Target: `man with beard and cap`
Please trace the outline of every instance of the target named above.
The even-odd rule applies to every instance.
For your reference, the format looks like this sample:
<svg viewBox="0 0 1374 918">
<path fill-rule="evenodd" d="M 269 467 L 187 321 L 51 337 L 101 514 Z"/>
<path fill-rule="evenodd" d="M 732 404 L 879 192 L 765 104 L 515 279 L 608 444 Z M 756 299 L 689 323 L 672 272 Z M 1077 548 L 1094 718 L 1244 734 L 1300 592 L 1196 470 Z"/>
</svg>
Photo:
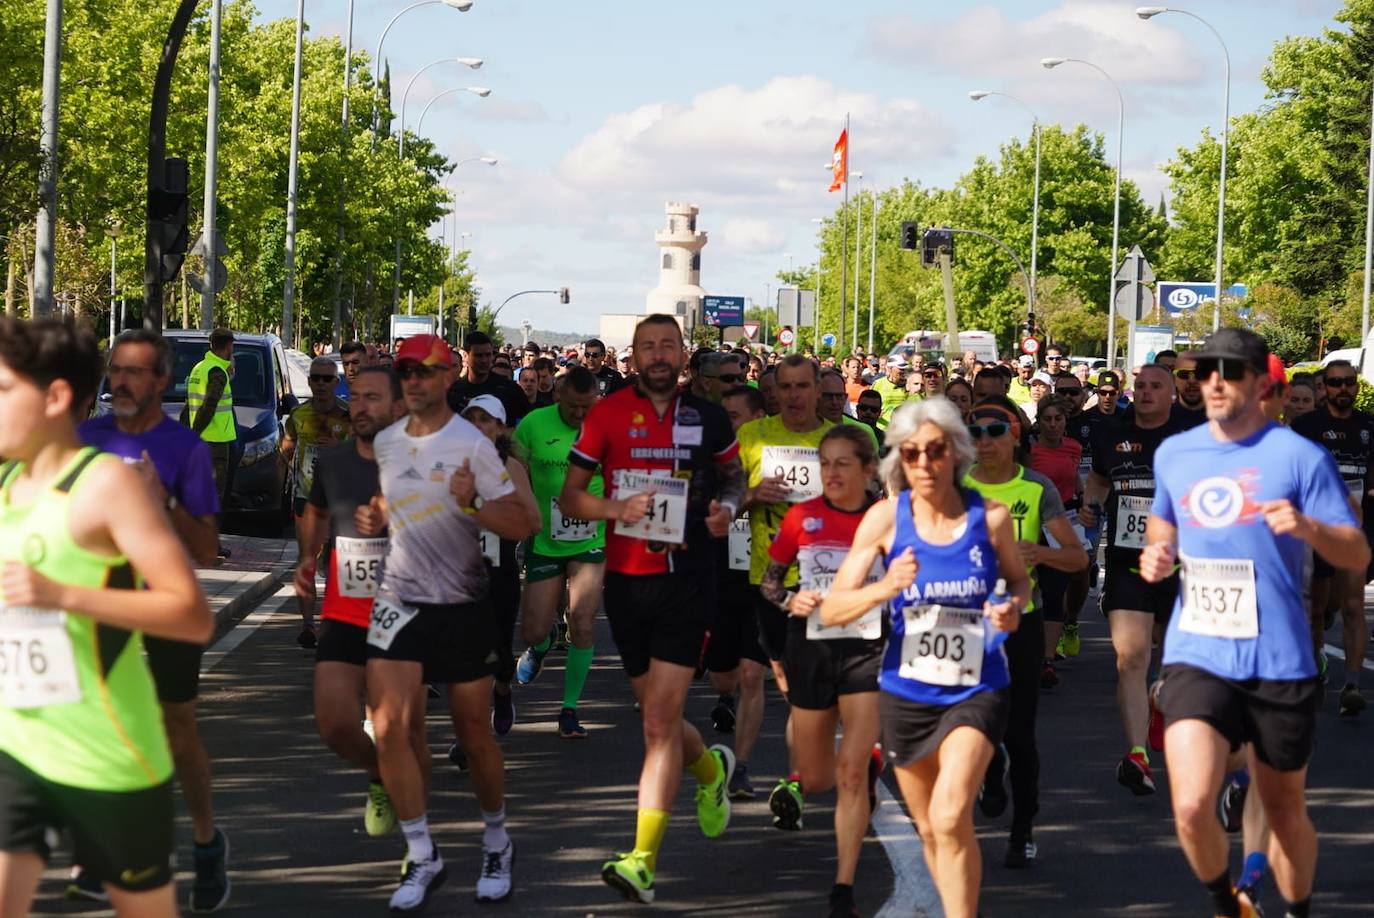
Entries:
<svg viewBox="0 0 1374 918">
<path fill-rule="evenodd" d="M 1175 364 L 1172 369 L 1177 384 L 1177 400 L 1171 412 L 1171 419 L 1180 429 L 1185 430 L 1206 423 L 1206 410 L 1202 392 L 1202 382 L 1197 377 L 1196 360 L 1189 351 L 1175 357 Z"/>
</svg>

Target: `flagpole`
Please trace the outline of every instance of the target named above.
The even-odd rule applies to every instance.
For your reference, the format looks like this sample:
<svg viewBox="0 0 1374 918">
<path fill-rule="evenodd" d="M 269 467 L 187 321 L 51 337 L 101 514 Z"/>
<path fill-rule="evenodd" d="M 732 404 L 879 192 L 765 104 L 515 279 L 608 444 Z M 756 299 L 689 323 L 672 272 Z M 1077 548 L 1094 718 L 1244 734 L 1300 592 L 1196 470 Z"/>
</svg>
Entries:
<svg viewBox="0 0 1374 918">
<path fill-rule="evenodd" d="M 840 307 L 836 354 L 844 354 L 844 336 L 846 314 L 847 280 L 847 232 L 849 195 L 848 154 L 851 148 L 852 139 L 850 133 L 850 116 L 847 112 L 844 132 L 845 140 L 845 148 L 843 154 L 843 178 L 844 196 L 842 211 L 841 277 L 839 288 Z"/>
</svg>

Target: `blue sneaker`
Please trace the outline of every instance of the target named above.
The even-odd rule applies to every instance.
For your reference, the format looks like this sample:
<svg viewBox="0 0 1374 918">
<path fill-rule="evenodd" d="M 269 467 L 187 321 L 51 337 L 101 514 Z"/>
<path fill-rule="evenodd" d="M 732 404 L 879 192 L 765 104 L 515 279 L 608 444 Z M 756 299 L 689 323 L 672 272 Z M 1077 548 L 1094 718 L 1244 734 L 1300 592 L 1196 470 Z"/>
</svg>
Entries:
<svg viewBox="0 0 1374 918">
<path fill-rule="evenodd" d="M 547 651 L 539 652 L 533 647 L 527 647 L 518 660 L 515 673 L 516 683 L 526 686 L 536 680 L 542 671 Z"/>
<path fill-rule="evenodd" d="M 561 710 L 558 721 L 559 735 L 564 738 L 586 738 L 588 734 L 587 730 L 581 725 L 575 709 L 566 707 Z"/>
</svg>

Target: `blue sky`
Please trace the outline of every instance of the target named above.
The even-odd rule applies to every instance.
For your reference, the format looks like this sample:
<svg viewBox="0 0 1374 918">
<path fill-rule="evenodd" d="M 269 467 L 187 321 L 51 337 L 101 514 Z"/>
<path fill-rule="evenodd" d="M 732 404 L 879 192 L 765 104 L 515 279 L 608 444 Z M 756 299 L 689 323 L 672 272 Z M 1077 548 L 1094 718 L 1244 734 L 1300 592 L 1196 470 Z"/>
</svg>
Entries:
<svg viewBox="0 0 1374 918">
<path fill-rule="evenodd" d="M 847 110 L 853 118 L 851 167 L 884 188 L 906 177 L 944 186 L 1013 134 L 1029 135 L 1029 116 L 1006 99 L 967 100 L 971 88 L 1014 92 L 1047 122 L 1084 123 L 1106 133 L 1109 158 L 1115 155 L 1116 100 L 1107 82 L 1086 67 L 1040 68 L 1041 56 L 1079 57 L 1097 63 L 1117 78 L 1126 100 L 1124 171 L 1153 203 L 1166 184 L 1158 166 L 1221 119 L 1222 71 L 1217 42 L 1201 23 L 1174 13 L 1141 22 L 1132 2 L 1003 0 L 981 3 L 784 0 L 585 0 L 477 0 L 467 14 L 436 4 L 410 11 L 391 30 L 384 49 L 398 94 L 415 70 L 442 57 L 473 56 L 486 60 L 480 72 L 444 63 L 417 78 L 409 100 L 408 126 L 436 93 L 455 86 L 490 86 L 489 99 L 451 93 L 431 108 L 423 129 L 451 159 L 497 155 L 500 165 L 466 164 L 454 175 L 458 232 L 465 232 L 484 298 L 497 303 L 519 289 L 569 286 L 573 302 L 561 307 L 554 297 L 524 297 L 502 314 L 502 321 L 564 331 L 596 331 L 600 312 L 641 312 L 658 275 L 654 237 L 668 199 L 696 202 L 710 240 L 703 253 L 703 285 L 710 293 L 763 298 L 778 268 L 814 261 L 815 218 L 836 207 L 823 168 Z M 1253 110 L 1263 102 L 1259 73 L 1274 43 L 1289 35 L 1319 34 L 1342 4 L 1336 0 L 1191 0 L 1184 8 L 1208 19 L 1226 39 L 1232 61 L 1232 114 Z M 409 4 L 403 0 L 358 0 L 353 40 L 371 54 L 388 19 Z M 306 0 L 307 18 L 314 34 L 343 34 L 347 0 Z M 292 0 L 257 0 L 262 19 L 295 16 Z"/>
</svg>

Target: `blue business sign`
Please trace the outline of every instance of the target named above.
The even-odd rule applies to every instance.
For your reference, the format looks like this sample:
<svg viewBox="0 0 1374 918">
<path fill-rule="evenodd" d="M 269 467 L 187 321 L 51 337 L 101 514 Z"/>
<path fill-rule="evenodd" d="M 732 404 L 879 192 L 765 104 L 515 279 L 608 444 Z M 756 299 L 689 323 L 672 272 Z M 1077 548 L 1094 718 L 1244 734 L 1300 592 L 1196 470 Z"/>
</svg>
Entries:
<svg viewBox="0 0 1374 918">
<path fill-rule="evenodd" d="M 1155 285 L 1160 307 L 1170 313 L 1188 312 L 1205 302 L 1214 300 L 1216 284 L 1212 282 L 1160 282 Z M 1241 299 L 1248 297 L 1248 287 L 1243 284 L 1234 284 L 1226 288 L 1226 296 Z"/>
<path fill-rule="evenodd" d="M 836 336 L 832 333 L 827 333 L 822 336 L 822 344 L 827 347 L 834 347 L 837 341 Z"/>
<path fill-rule="evenodd" d="M 703 305 L 703 322 L 707 325 L 719 327 L 734 327 L 743 325 L 744 319 L 745 298 L 730 296 L 705 296 L 702 301 Z"/>
</svg>

